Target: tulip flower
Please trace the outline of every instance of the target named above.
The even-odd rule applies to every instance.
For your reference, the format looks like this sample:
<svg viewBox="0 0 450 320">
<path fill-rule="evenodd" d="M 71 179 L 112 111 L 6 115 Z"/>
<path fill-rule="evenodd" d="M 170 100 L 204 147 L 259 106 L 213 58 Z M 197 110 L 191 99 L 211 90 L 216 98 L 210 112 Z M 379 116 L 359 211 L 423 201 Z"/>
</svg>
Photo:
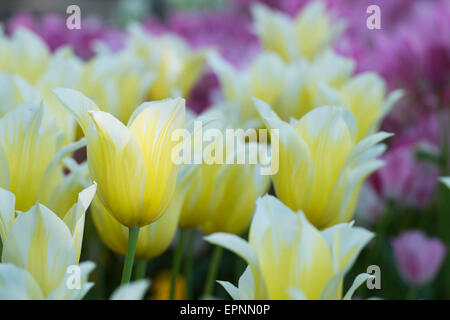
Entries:
<svg viewBox="0 0 450 320">
<path fill-rule="evenodd" d="M 154 72 L 157 76 L 150 88 L 148 94 L 149 100 L 158 100 L 174 96 L 188 96 L 203 70 L 204 56 L 204 52 L 192 52 L 186 43 L 180 38 L 174 35 L 153 36 L 149 34 L 138 25 L 132 25 L 129 30 L 130 33 L 125 46 L 129 50 L 138 58 L 142 59 L 148 63 L 148 70 Z"/>
<path fill-rule="evenodd" d="M 0 71 L 0 93 L 3 101 L 0 107 L 0 117 L 3 117 L 6 113 L 14 108 L 21 103 L 25 101 L 38 100 L 34 97 L 37 97 L 35 90 L 31 84 L 18 75 L 6 72 Z"/>
<path fill-rule="evenodd" d="M 359 141 L 372 134 L 378 130 L 381 120 L 391 109 L 394 104 L 401 98 L 403 94 L 401 90 L 395 90 L 386 97 L 386 86 L 384 80 L 374 73 L 368 72 L 359 74 L 351 79 L 342 87 L 341 94 L 342 100 L 340 105 L 347 107 L 354 114 L 358 127 L 358 132 L 357 139 Z"/>
<path fill-rule="evenodd" d="M 355 227 L 351 224 L 339 224 L 322 231 L 317 230 L 306 218 L 302 211 L 294 212 L 273 196 L 267 195 L 256 200 L 256 210 L 251 224 L 248 242 L 235 235 L 224 233 L 215 233 L 205 237 L 206 241 L 223 247 L 242 257 L 249 265 L 239 280 L 239 288 L 228 282 L 219 282 L 234 299 L 350 299 L 354 291 L 371 276 L 367 274 L 362 274 L 357 277 L 348 292 L 343 296 L 342 289 L 343 278 L 355 261 L 362 249 L 372 237 L 372 233 L 362 228 Z"/>
<path fill-rule="evenodd" d="M 432 201 L 438 186 L 439 168 L 433 164 L 422 161 L 416 155 L 421 146 L 427 146 L 426 141 L 411 140 L 410 138 L 397 138 L 395 143 L 383 157 L 385 166 L 372 175 L 370 179 L 375 189 L 381 197 L 385 198 L 410 208 L 426 208 Z"/>
<path fill-rule="evenodd" d="M 0 187 L 14 193 L 16 198 L 16 209 L 22 211 L 28 211 L 37 201 L 46 206 L 59 215 L 65 213 L 72 205 L 81 189 L 74 173 L 64 174 L 63 159 L 74 151 L 85 145 L 84 139 L 62 147 L 64 135 L 56 126 L 54 122 L 44 123 L 44 107 L 27 101 L 13 109 L 0 118 Z"/>
<path fill-rule="evenodd" d="M 219 146 L 222 142 L 218 137 L 213 143 L 218 143 L 218 148 L 223 147 L 223 155 L 229 156 L 226 151 L 234 151 L 230 163 L 223 161 L 209 163 L 207 149 L 203 150 L 204 162 L 193 169 L 186 188 L 186 194 L 183 204 L 179 224 L 181 228 L 190 228 L 201 227 L 205 233 L 221 232 L 240 234 L 248 228 L 254 209 L 254 201 L 268 190 L 270 181 L 269 177 L 260 174 L 261 165 L 257 164 L 241 164 L 237 161 L 249 153 L 252 142 L 246 143 L 238 139 L 232 150 L 223 145 Z M 222 123 L 212 122 L 210 124 L 224 129 L 225 123 L 222 118 Z M 205 125 L 206 129 L 210 127 Z"/>
<path fill-rule="evenodd" d="M 39 75 L 32 83 L 19 74 L 0 71 L 1 95 L 5 98 L 5 102 L 0 109 L 0 116 L 11 110 L 22 102 L 29 102 L 42 101 L 45 110 L 43 120 L 44 125 L 55 123 L 60 130 L 64 132 L 64 145 L 74 142 L 76 138 L 76 122 L 72 114 L 65 109 L 51 92 L 50 88 L 61 86 L 65 86 L 77 89 L 80 85 L 82 62 L 75 57 L 71 49 L 65 47 L 56 51 L 54 55 L 50 56 L 44 70 Z"/>
<path fill-rule="evenodd" d="M 108 113 L 100 111 L 93 101 L 76 91 L 69 89 L 55 89 L 55 93 L 58 98 L 76 117 L 86 137 L 87 143 L 87 156 L 90 175 L 98 184 L 98 197 L 103 204 L 117 221 L 129 228 L 129 238 L 122 282 L 128 282 L 131 276 L 131 271 L 140 228 L 153 222 L 160 218 L 168 206 L 174 192 L 177 173 L 177 167 L 171 160 L 172 149 L 176 144 L 172 138 L 172 133 L 183 126 L 185 115 L 185 100 L 180 98 L 145 103 L 138 107 L 131 117 L 126 126 L 112 115 Z"/>
<path fill-rule="evenodd" d="M 0 267 L 0 299 L 81 299 L 93 285 L 86 281 L 95 264 L 91 262 L 85 262 L 78 265 L 83 234 L 85 213 L 95 193 L 96 185 L 92 185 L 80 193 L 78 200 L 62 219 L 42 204 L 37 204 L 26 212 L 16 212 L 14 208 L 15 204 L 15 195 L 5 190 L 0 188 L 0 227 L 3 245 L 2 260 Z M 79 280 L 72 279 L 72 270 L 78 270 Z"/>
<path fill-rule="evenodd" d="M 404 232 L 392 240 L 392 248 L 393 246 L 395 260 L 401 275 L 404 280 L 409 284 L 416 286 L 422 285 L 433 280 L 433 279 L 439 270 L 445 256 L 446 250 L 445 245 L 438 238 L 428 238 L 423 232 L 414 230 Z"/>
<path fill-rule="evenodd" d="M 55 213 L 49 209 L 45 208 L 48 212 L 49 210 L 65 223 L 71 233 L 74 240 L 74 245 L 77 262 L 80 257 L 84 230 L 85 218 L 85 213 L 94 197 L 97 188 L 96 183 L 79 192 L 77 201 L 65 212 L 61 212 Z M 2 207 L 0 210 L 0 238 L 4 244 L 5 242 L 9 231 L 19 217 L 16 213 L 17 205 L 17 199 L 15 195 L 7 190 L 0 188 L 0 204 Z M 32 207 L 33 209 L 36 205 Z"/>
<path fill-rule="evenodd" d="M 155 74 L 150 72 L 146 68 L 146 63 L 126 50 L 118 53 L 105 52 L 90 60 L 84 67 L 82 73 L 80 91 L 95 101 L 102 111 L 108 112 L 124 123 L 126 123 L 137 106 L 146 100 L 147 93 L 151 85 L 155 79 Z M 74 88 L 72 86 L 67 87 Z"/>
<path fill-rule="evenodd" d="M 326 11 L 325 4 L 321 1 L 313 1 L 300 11 L 297 16 L 293 19 L 278 11 L 272 10 L 262 5 L 255 5 L 252 10 L 255 21 L 255 26 L 259 37 L 265 49 L 271 51 L 278 53 L 285 61 L 291 61 L 303 57 L 311 60 L 316 56 L 331 46 L 334 40 L 342 30 L 344 26 L 342 22 Z"/>
<path fill-rule="evenodd" d="M 293 121 L 289 124 L 279 119 L 265 102 L 255 99 L 255 104 L 265 123 L 268 128 L 279 129 L 279 170 L 272 178 L 277 197 L 293 210 L 302 210 L 312 224 L 319 228 L 326 228 L 341 222 L 348 222 L 353 216 L 361 185 L 367 176 L 382 166 L 383 162 L 375 158 L 384 152 L 386 146 L 377 144 L 391 135 L 387 133 L 381 132 L 368 137 L 357 143 L 357 127 L 353 116 L 346 108 L 332 107 L 320 107 L 311 111 L 297 121 Z"/>
<path fill-rule="evenodd" d="M 160 219 L 149 225 L 144 226 L 140 229 L 135 256 L 139 259 L 150 259 L 159 256 L 168 248 L 174 237 L 178 225 L 178 221 L 183 201 L 183 192 L 180 186 L 175 193 L 169 205 Z M 125 256 L 127 251 L 128 229 L 114 219 L 108 210 L 96 196 L 93 202 L 91 211 L 95 227 L 100 237 L 109 249 L 117 253 Z"/>
<path fill-rule="evenodd" d="M 50 56 L 50 52 L 46 44 L 42 41 L 40 37 L 28 30 L 20 28 L 15 31 L 11 38 L 8 38 L 2 31 L 0 34 L 0 70 L 17 74 L 24 78 L 33 85 L 45 71 L 49 62 Z"/>
<path fill-rule="evenodd" d="M 266 52 L 260 54 L 252 63 L 247 70 L 240 71 L 236 69 L 229 63 L 219 56 L 213 53 L 209 55 L 209 63 L 219 78 L 225 100 L 237 104 L 239 108 L 238 110 L 240 121 L 243 126 L 259 117 L 250 98 L 255 97 L 263 100 L 272 105 L 277 102 L 283 87 L 285 79 L 286 67 L 284 63 L 278 55 Z"/>
</svg>

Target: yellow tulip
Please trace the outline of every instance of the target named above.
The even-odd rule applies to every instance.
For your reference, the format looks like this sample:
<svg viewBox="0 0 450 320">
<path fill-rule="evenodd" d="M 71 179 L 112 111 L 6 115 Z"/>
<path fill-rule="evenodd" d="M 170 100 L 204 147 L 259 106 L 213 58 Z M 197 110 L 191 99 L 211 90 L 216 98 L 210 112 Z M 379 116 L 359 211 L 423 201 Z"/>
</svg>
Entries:
<svg viewBox="0 0 450 320">
<path fill-rule="evenodd" d="M 352 112 L 356 119 L 358 127 L 358 141 L 374 133 L 378 130 L 381 120 L 390 110 L 395 103 L 399 100 L 402 95 L 402 90 L 395 90 L 386 97 L 386 86 L 384 80 L 375 73 L 367 72 L 357 75 L 344 84 L 341 90 L 342 100 L 341 105 L 347 107 Z"/>
<path fill-rule="evenodd" d="M 2 98 L 2 103 L 0 106 L 0 117 L 3 117 L 6 113 L 14 108 L 21 103 L 27 101 L 38 101 L 38 94 L 33 86 L 21 77 L 15 74 L 0 71 L 0 95 Z"/>
<path fill-rule="evenodd" d="M 0 34 L 0 70 L 17 74 L 24 78 L 30 83 L 34 84 L 46 69 L 50 58 L 50 52 L 47 46 L 39 36 L 28 30 L 20 28 L 15 31 L 11 38 L 9 38 L 3 33 Z"/>
<path fill-rule="evenodd" d="M 254 201 L 268 190 L 270 181 L 269 177 L 260 174 L 261 165 L 257 164 L 239 164 L 237 159 L 240 159 L 242 154 L 249 154 L 250 144 L 237 139 L 231 164 L 225 161 L 213 162 L 208 158 L 207 147 L 203 150 L 203 163 L 193 169 L 185 190 L 186 194 L 181 211 L 179 226 L 183 228 L 189 228 L 200 227 L 207 233 L 220 231 L 240 234 L 248 228 L 254 209 Z M 212 121 L 204 129 L 213 128 L 223 133 L 225 122 L 222 117 L 220 123 Z M 223 148 L 224 160 L 227 153 L 226 146 L 220 146 L 221 139 L 208 143 L 208 147 L 218 142 L 217 148 Z M 202 115 L 199 119 L 212 117 L 213 112 Z"/>
<path fill-rule="evenodd" d="M 26 211 L 38 201 L 59 214 L 65 213 L 76 200 L 77 194 L 82 190 L 74 173 L 64 175 L 63 159 L 79 148 L 85 146 L 84 140 L 62 147 L 64 135 L 53 123 L 43 124 L 44 107 L 28 102 L 20 105 L 5 114 L 0 120 L 0 187 L 13 192 L 16 197 L 16 210 Z"/>
<path fill-rule="evenodd" d="M 92 185 L 80 193 L 78 200 L 62 219 L 42 204 L 37 204 L 26 212 L 15 212 L 15 195 L 5 190 L 0 188 L 0 227 L 3 245 L 2 260 L 0 267 L 0 299 L 81 299 L 93 285 L 86 281 L 95 264 L 91 262 L 85 262 L 78 265 L 84 228 L 85 213 L 95 193 L 96 185 Z M 73 267 L 79 267 L 79 287 L 69 287 Z"/>
<path fill-rule="evenodd" d="M 270 194 L 258 199 L 256 203 L 256 209 L 250 229 L 248 242 L 235 235 L 224 233 L 217 233 L 204 237 L 207 241 L 230 250 L 244 259 L 249 265 L 240 278 L 238 288 L 226 281 L 219 281 L 233 299 L 308 299 L 312 300 L 321 299 L 350 299 L 354 291 L 371 276 L 367 274 L 360 274 L 345 295 L 342 294 L 342 286 L 344 277 L 355 261 L 361 250 L 374 235 L 365 229 L 355 227 L 351 224 L 340 224 L 321 231 L 317 230 L 306 218 L 302 211 L 294 212 Z"/>
<path fill-rule="evenodd" d="M 160 218 L 153 223 L 145 226 L 140 229 L 136 250 L 135 257 L 141 259 L 150 259 L 159 256 L 168 248 L 174 237 L 177 227 L 183 199 L 183 191 L 178 189 L 175 193 L 168 207 Z M 94 224 L 99 235 L 108 248 L 117 253 L 125 256 L 127 251 L 128 237 L 129 230 L 112 217 L 109 211 L 105 207 L 100 200 L 96 197 L 93 202 L 91 210 Z"/>
<path fill-rule="evenodd" d="M 217 54 L 213 53 L 209 55 L 209 63 L 219 78 L 223 94 L 226 101 L 235 103 L 239 109 L 235 111 L 238 113 L 240 125 L 247 128 L 251 122 L 254 126 L 259 126 L 255 121 L 259 118 L 251 99 L 253 97 L 263 100 L 272 105 L 277 102 L 285 84 L 285 75 L 287 71 L 287 67 L 278 55 L 267 52 L 263 52 L 254 60 L 247 70 L 239 71 Z"/>
<path fill-rule="evenodd" d="M 383 161 L 375 159 L 384 152 L 385 146 L 378 143 L 391 135 L 382 131 L 357 142 L 357 135 L 358 129 L 353 116 L 346 108 L 330 107 L 320 107 L 311 111 L 297 121 L 293 121 L 289 124 L 279 119 L 266 103 L 255 99 L 256 106 L 267 127 L 274 129 L 279 129 L 279 170 L 272 178 L 277 197 L 293 210 L 302 210 L 312 224 L 319 228 L 325 228 L 341 222 L 347 222 L 352 218 L 361 185 L 367 176 L 383 165 Z"/>
<path fill-rule="evenodd" d="M 117 221 L 130 228 L 142 227 L 160 218 L 167 207 L 174 191 L 177 173 L 177 167 L 171 160 L 171 153 L 175 143 L 172 139 L 172 133 L 183 126 L 185 115 L 185 100 L 180 98 L 145 103 L 138 107 L 129 120 L 127 126 L 107 112 L 98 111 L 96 104 L 80 93 L 70 89 L 55 89 L 54 92 L 58 98 L 76 117 L 86 137 L 87 143 L 87 156 L 90 175 L 98 184 L 98 197 Z"/>
<path fill-rule="evenodd" d="M 253 14 L 255 21 L 255 26 L 259 37 L 266 50 L 272 51 L 277 53 L 286 61 L 291 61 L 302 57 L 311 60 L 331 46 L 334 40 L 340 33 L 343 30 L 344 24 L 331 14 L 326 11 L 325 4 L 321 1 L 313 1 L 302 9 L 294 19 L 290 19 L 289 17 L 278 11 L 272 10 L 262 5 L 256 5 L 253 9 Z"/>
<path fill-rule="evenodd" d="M 124 123 L 126 123 L 134 111 L 136 107 L 146 100 L 147 93 L 156 75 L 146 70 L 146 64 L 140 59 L 126 51 L 122 51 L 118 53 L 105 53 L 97 56 L 89 61 L 83 69 L 80 90 L 82 93 L 94 100 L 101 110 L 110 113 L 115 117 Z M 72 88 L 72 86 L 65 86 Z"/>
<path fill-rule="evenodd" d="M 64 132 L 64 145 L 71 143 L 75 140 L 75 136 L 77 125 L 76 121 L 72 114 L 63 107 L 50 90 L 50 88 L 64 86 L 75 88 L 79 87 L 80 81 L 82 62 L 75 56 L 70 48 L 66 47 L 62 47 L 55 52 L 50 58 L 45 69 L 39 76 L 33 84 L 26 80 L 18 74 L 12 74 L 5 72 L 0 72 L 0 82 L 1 86 L 0 93 L 4 98 L 4 102 L 0 108 L 0 116 L 11 110 L 21 103 L 26 102 L 42 101 L 45 110 L 43 120 L 44 125 L 55 123 L 60 130 Z"/>
<path fill-rule="evenodd" d="M 203 70 L 205 57 L 203 52 L 193 52 L 185 42 L 181 38 L 174 35 L 152 36 L 137 24 L 130 27 L 130 33 L 124 48 L 133 53 L 136 57 L 144 60 L 147 64 L 149 70 L 157 75 L 155 80 L 152 84 L 148 93 L 149 100 L 158 100 L 170 97 L 179 96 L 185 97 L 189 95 L 193 87 L 201 75 Z"/>
</svg>

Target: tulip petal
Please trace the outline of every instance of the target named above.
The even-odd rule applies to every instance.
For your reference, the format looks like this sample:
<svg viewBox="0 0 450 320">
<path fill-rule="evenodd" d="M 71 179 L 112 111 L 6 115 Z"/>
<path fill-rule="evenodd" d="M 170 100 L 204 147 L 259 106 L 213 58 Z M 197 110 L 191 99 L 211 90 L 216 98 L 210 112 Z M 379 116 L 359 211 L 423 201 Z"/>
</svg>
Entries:
<svg viewBox="0 0 450 320">
<path fill-rule="evenodd" d="M 374 276 L 366 273 L 360 273 L 354 280 L 354 281 L 351 286 L 348 290 L 346 294 L 344 295 L 343 300 L 351 300 L 352 297 L 354 293 L 362 284 Z"/>
<path fill-rule="evenodd" d="M 353 227 L 352 223 L 342 223 L 324 230 L 321 233 L 333 253 L 333 263 L 335 268 L 335 272 L 342 270 L 346 272 L 351 268 L 363 247 L 365 247 L 369 241 L 373 238 L 374 234 L 371 232 L 365 229 L 357 227 Z"/>
<path fill-rule="evenodd" d="M 53 92 L 63 105 L 74 115 L 81 127 L 85 135 L 86 135 L 91 120 L 88 114 L 88 111 L 99 110 L 99 109 L 95 103 L 87 97 L 78 91 L 72 89 L 62 88 L 52 89 Z"/>
<path fill-rule="evenodd" d="M 249 265 L 256 265 L 257 262 L 255 254 L 251 246 L 246 241 L 239 237 L 233 234 L 223 233 L 219 232 L 204 237 L 204 240 L 213 244 L 221 246 L 233 252 L 244 259 Z"/>
<path fill-rule="evenodd" d="M 279 170 L 273 177 L 274 186 L 278 197 L 286 204 L 293 209 L 304 206 L 309 200 L 311 190 L 313 182 L 313 170 L 311 154 L 309 148 L 292 127 L 285 122 L 280 120 L 276 114 L 271 109 L 269 105 L 260 100 L 254 99 L 255 106 L 269 129 L 279 129 L 279 134 L 274 131 L 275 135 L 274 139 L 279 139 L 280 146 L 279 155 Z M 287 181 L 291 181 L 294 185 L 287 184 Z M 272 161 L 277 161 L 276 157 L 273 157 Z"/>
<path fill-rule="evenodd" d="M 139 146 L 129 129 L 110 114 L 100 111 L 91 111 L 91 116 L 93 120 L 89 127 L 87 135 L 87 153 L 89 169 L 92 179 L 98 183 L 97 193 L 100 199 L 118 221 L 128 227 L 142 226 L 149 223 L 153 217 L 142 214 L 142 210 L 146 209 L 142 201 L 144 195 L 146 176 L 144 160 Z"/>
<path fill-rule="evenodd" d="M 95 263 L 90 261 L 86 261 L 76 265 L 69 266 L 65 271 L 64 278 L 56 289 L 52 291 L 46 299 L 55 300 L 79 300 L 83 298 L 92 287 L 94 285 L 92 282 L 88 282 L 89 274 L 93 271 L 95 267 Z M 78 282 L 79 287 L 74 286 L 73 288 L 70 286 L 76 284 L 71 281 L 71 277 L 75 275 L 71 273 L 70 267 L 79 267 L 79 274 L 76 275 L 80 277 Z"/>
<path fill-rule="evenodd" d="M 9 189 L 10 185 L 10 172 L 8 160 L 7 156 L 1 144 L 0 145 L 0 187 L 2 188 Z"/>
<path fill-rule="evenodd" d="M 37 282 L 29 272 L 14 265 L 9 263 L 0 263 L 0 300 L 40 300 L 45 298 Z"/>
<path fill-rule="evenodd" d="M 114 291 L 111 296 L 109 300 L 142 300 L 147 290 L 150 285 L 150 281 L 145 279 L 135 281 L 121 286 Z"/>
<path fill-rule="evenodd" d="M 240 289 L 235 286 L 231 283 L 227 281 L 223 281 L 217 280 L 217 281 L 227 292 L 232 298 L 234 300 L 244 300 L 246 299 L 242 298 L 242 293 Z"/>
<path fill-rule="evenodd" d="M 15 218 L 15 195 L 12 193 L 0 187 L 0 234 L 2 243 L 4 243 L 6 239 L 8 232 L 12 226 L 14 222 Z"/>
<path fill-rule="evenodd" d="M 177 167 L 172 160 L 172 149 L 179 143 L 171 137 L 175 130 L 183 128 L 185 116 L 185 100 L 180 98 L 144 103 L 132 115 L 129 122 L 129 131 L 131 132 L 138 144 L 145 163 L 147 181 L 145 188 L 143 208 L 149 211 L 150 215 L 147 218 L 147 223 L 154 221 L 159 218 L 167 207 L 175 189 L 175 183 L 177 175 Z"/>
<path fill-rule="evenodd" d="M 65 215 L 63 220 L 69 229 L 74 239 L 75 250 L 77 259 L 78 262 L 80 257 L 84 230 L 85 218 L 85 214 L 94 196 L 96 191 L 97 186 L 95 183 L 79 193 L 78 200 Z"/>
<path fill-rule="evenodd" d="M 61 145 L 63 136 L 59 134 L 59 129 L 53 124 L 42 127 L 43 115 L 43 107 L 33 103 L 25 102 L 13 109 L 0 119 L 0 144 L 4 152 L 0 152 L 0 161 L 6 155 L 9 166 L 9 176 L 10 180 L 8 186 L 2 185 L 16 195 L 16 210 L 26 211 L 35 203 L 40 184 L 49 165 L 53 156 Z"/>
<path fill-rule="evenodd" d="M 450 188 L 450 177 L 441 177 L 440 180 L 441 182 L 449 188 Z"/>
<path fill-rule="evenodd" d="M 20 213 L 9 232 L 3 247 L 2 261 L 7 263 L 10 262 L 19 267 L 29 271 L 39 284 L 44 296 L 49 295 L 59 284 L 64 277 L 67 266 L 76 264 L 75 250 L 72 237 L 68 228 L 56 215 L 43 205 L 38 204 L 33 207 L 26 213 Z"/>
</svg>

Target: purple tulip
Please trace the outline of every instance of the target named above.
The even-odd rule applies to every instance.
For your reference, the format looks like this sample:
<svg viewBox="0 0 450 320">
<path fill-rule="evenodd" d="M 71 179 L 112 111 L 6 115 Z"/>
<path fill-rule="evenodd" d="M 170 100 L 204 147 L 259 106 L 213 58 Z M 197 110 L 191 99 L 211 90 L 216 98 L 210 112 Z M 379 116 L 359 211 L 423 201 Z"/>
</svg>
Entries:
<svg viewBox="0 0 450 320">
<path fill-rule="evenodd" d="M 438 168 L 431 164 L 417 158 L 417 151 L 422 150 L 432 153 L 436 152 L 436 148 L 431 144 L 423 140 L 421 141 L 405 138 L 403 139 L 398 139 L 396 143 L 382 158 L 385 162 L 385 166 L 381 168 L 371 176 L 371 181 L 380 196 L 385 199 L 395 200 L 411 207 L 425 208 L 430 203 L 438 186 L 438 180 L 440 172 Z"/>
<path fill-rule="evenodd" d="M 392 240 L 392 245 L 397 266 L 403 279 L 410 285 L 418 286 L 428 282 L 432 281 L 439 270 L 444 258 L 446 251 L 444 244 L 438 238 L 428 238 L 423 232 L 416 230 L 411 230 L 402 233 L 397 237 Z"/>
</svg>

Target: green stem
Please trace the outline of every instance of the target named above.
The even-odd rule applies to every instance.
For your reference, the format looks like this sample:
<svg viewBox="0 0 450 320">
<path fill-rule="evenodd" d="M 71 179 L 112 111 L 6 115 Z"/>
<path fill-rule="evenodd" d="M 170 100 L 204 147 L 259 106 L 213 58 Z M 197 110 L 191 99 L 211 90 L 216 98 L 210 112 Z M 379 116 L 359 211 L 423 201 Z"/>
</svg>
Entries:
<svg viewBox="0 0 450 320">
<path fill-rule="evenodd" d="M 1 237 L 0 240 L 0 261 L 1 263 L 1 259 L 3 247 L 3 243 Z"/>
<path fill-rule="evenodd" d="M 176 281 L 178 277 L 179 272 L 182 258 L 183 249 L 185 234 L 186 229 L 180 229 L 179 237 L 177 245 L 173 262 L 171 281 L 170 294 L 169 298 L 170 300 L 174 300 L 176 288 Z"/>
<path fill-rule="evenodd" d="M 415 300 L 417 299 L 418 291 L 418 287 L 416 286 L 411 286 L 407 292 L 406 296 L 406 300 Z"/>
<path fill-rule="evenodd" d="M 136 228 L 129 228 L 129 234 L 127 251 L 125 259 L 125 261 L 123 269 L 121 283 L 122 285 L 127 283 L 130 282 L 132 270 L 133 268 L 134 258 L 137 245 L 138 238 L 139 232 L 139 227 L 134 227 Z"/>
<path fill-rule="evenodd" d="M 147 269 L 147 260 L 145 259 L 139 259 L 136 261 L 135 274 L 135 280 L 137 280 L 145 278 Z"/>
<path fill-rule="evenodd" d="M 221 257 L 223 250 L 223 248 L 217 245 L 214 249 L 208 274 L 205 287 L 203 296 L 206 297 L 211 296 L 213 292 L 215 280 L 216 280 L 219 266 L 220 264 Z"/>
<path fill-rule="evenodd" d="M 195 241 L 196 231 L 195 229 L 189 229 L 188 232 L 188 239 L 186 253 L 186 260 L 185 264 L 184 273 L 186 277 L 187 288 L 186 293 L 186 299 L 192 299 L 193 283 L 193 275 L 192 271 L 194 258 L 194 252 L 193 254 L 194 245 Z"/>
</svg>

